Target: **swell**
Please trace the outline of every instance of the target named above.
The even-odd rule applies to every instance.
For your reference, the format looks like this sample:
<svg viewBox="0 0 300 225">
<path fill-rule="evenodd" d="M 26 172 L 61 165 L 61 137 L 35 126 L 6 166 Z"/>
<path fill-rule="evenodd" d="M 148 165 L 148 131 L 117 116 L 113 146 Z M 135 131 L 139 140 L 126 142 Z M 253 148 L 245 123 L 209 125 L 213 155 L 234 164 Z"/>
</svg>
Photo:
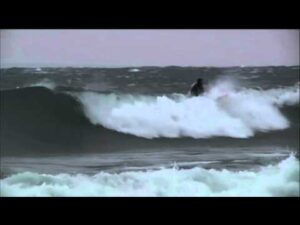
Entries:
<svg viewBox="0 0 300 225">
<path fill-rule="evenodd" d="M 0 131 L 1 155 L 37 154 L 38 153 L 45 154 L 75 152 L 86 152 L 113 151 L 123 149 L 156 148 L 160 149 L 177 147 L 201 145 L 202 146 L 237 146 L 262 145 L 270 143 L 277 145 L 299 147 L 299 141 L 297 137 L 299 134 L 299 105 L 284 107 L 283 112 L 291 122 L 290 128 L 284 130 L 265 133 L 258 133 L 254 137 L 246 139 L 235 139 L 227 137 L 218 137 L 205 139 L 181 138 L 169 139 L 171 138 L 159 138 L 151 140 L 117 132 L 98 125 L 93 125 L 84 113 L 82 103 L 78 100 L 70 95 L 65 93 L 53 91 L 42 87 L 30 87 L 21 89 L 1 91 L 1 127 Z"/>
</svg>

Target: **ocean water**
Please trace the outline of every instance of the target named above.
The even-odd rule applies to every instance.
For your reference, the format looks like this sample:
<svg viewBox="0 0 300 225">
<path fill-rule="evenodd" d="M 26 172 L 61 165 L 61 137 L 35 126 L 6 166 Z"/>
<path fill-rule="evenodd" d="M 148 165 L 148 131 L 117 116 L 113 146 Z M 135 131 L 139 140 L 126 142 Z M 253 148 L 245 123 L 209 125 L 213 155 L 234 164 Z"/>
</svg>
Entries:
<svg viewBox="0 0 300 225">
<path fill-rule="evenodd" d="M 1 69 L 0 81 L 1 99 L 1 124 L 0 135 L 1 158 L 0 196 L 299 196 L 299 66 L 287 67 L 235 67 L 229 68 L 199 67 L 170 67 L 109 68 L 17 68 Z M 199 77 L 204 78 L 206 90 L 204 96 L 192 97 L 187 94 L 192 83 Z"/>
</svg>

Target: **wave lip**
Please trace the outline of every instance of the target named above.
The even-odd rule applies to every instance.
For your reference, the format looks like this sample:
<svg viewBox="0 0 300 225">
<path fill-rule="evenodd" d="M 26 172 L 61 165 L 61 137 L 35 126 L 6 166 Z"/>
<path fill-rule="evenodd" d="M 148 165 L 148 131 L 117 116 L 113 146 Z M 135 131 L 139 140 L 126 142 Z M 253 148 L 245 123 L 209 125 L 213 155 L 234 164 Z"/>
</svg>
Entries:
<svg viewBox="0 0 300 225">
<path fill-rule="evenodd" d="M 214 86 L 205 96 L 189 98 L 183 95 L 163 96 L 144 96 L 122 95 L 109 94 L 83 93 L 77 96 L 83 105 L 85 114 L 93 124 L 100 125 L 119 132 L 131 134 L 139 137 L 150 138 L 166 137 L 171 138 L 185 137 L 200 138 L 206 138 L 216 136 L 224 136 L 236 138 L 247 138 L 252 136 L 258 131 L 268 131 L 285 129 L 289 127 L 289 122 L 280 111 L 280 107 L 287 105 L 292 105 L 299 104 L 299 88 L 274 89 L 263 91 L 258 91 L 253 89 L 238 91 L 232 90 L 232 86 Z"/>
<path fill-rule="evenodd" d="M 44 79 L 40 81 L 32 84 L 29 86 L 34 87 L 43 87 L 47 88 L 51 90 L 54 90 L 56 88 L 56 84 L 52 81 L 48 79 Z"/>
<path fill-rule="evenodd" d="M 263 167 L 258 171 L 242 171 L 236 172 L 225 170 L 216 170 L 212 169 L 208 170 L 197 167 L 190 169 L 178 169 L 176 168 L 142 172 L 125 172 L 118 174 L 113 174 L 101 172 L 93 176 L 78 174 L 73 176 L 68 174 L 51 175 L 26 172 L 13 175 L 0 181 L 1 187 L 1 196 L 299 196 L 299 161 L 292 155 L 276 165 L 271 165 Z"/>
</svg>

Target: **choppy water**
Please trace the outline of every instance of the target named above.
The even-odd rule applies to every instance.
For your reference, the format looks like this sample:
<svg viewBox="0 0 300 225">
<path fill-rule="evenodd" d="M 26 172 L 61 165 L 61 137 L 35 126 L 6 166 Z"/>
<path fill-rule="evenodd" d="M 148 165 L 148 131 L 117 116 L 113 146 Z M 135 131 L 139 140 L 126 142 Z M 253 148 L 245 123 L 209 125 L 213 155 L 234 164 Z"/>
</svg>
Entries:
<svg viewBox="0 0 300 225">
<path fill-rule="evenodd" d="M 139 68 L 14 68 L 1 70 L 1 196 L 27 195 L 35 196 L 213 196 L 299 196 L 299 67 L 241 67 L 227 68 L 161 67 L 143 67 Z M 186 96 L 190 86 L 199 76 L 205 80 L 207 91 L 203 96 L 197 97 Z"/>
</svg>

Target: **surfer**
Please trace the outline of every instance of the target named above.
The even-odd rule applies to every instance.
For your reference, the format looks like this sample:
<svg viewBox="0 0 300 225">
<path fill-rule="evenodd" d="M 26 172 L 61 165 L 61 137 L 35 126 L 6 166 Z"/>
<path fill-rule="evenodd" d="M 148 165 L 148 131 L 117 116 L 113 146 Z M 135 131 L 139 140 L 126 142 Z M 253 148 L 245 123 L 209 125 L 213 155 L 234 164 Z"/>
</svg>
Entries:
<svg viewBox="0 0 300 225">
<path fill-rule="evenodd" d="M 189 95 L 194 96 L 198 96 L 204 93 L 204 89 L 203 82 L 201 78 L 198 78 L 196 82 L 192 84 L 191 88 L 189 92 Z"/>
</svg>

